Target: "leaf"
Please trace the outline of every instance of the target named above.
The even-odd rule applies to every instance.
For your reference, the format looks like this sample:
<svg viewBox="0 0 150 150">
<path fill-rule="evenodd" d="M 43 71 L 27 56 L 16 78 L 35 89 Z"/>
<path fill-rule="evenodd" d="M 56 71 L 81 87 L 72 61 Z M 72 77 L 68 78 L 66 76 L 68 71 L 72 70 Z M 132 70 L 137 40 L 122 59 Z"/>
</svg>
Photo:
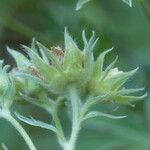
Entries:
<svg viewBox="0 0 150 150">
<path fill-rule="evenodd" d="M 133 89 L 128 89 L 124 88 L 120 90 L 116 93 L 122 95 L 127 95 L 137 92 L 143 91 L 145 88 L 141 88 Z"/>
<path fill-rule="evenodd" d="M 43 87 L 48 88 L 46 89 L 50 88 L 49 84 L 39 78 L 27 73 L 19 72 L 18 72 L 14 74 L 17 78 L 17 76 L 20 77 L 21 77 L 34 81 L 34 82 L 39 84 Z"/>
<path fill-rule="evenodd" d="M 78 0 L 76 7 L 76 9 L 77 11 L 83 7 L 83 5 L 92 0 Z"/>
<path fill-rule="evenodd" d="M 69 69 L 67 70 L 71 69 L 75 70 L 76 69 L 81 69 L 82 67 L 82 56 L 81 52 L 76 44 L 72 38 L 69 34 L 66 28 L 65 29 L 65 33 L 64 37 L 65 41 L 65 52 L 64 59 L 64 63 L 63 65 L 64 69 Z"/>
<path fill-rule="evenodd" d="M 91 36 L 89 40 L 88 41 L 85 34 L 85 30 L 84 29 L 82 33 L 82 37 L 84 44 L 84 52 L 83 50 L 84 56 L 84 66 L 87 70 L 87 72 L 91 72 L 90 69 L 93 69 L 91 68 L 94 62 L 93 50 L 99 38 L 95 38 L 95 32 L 93 31 Z"/>
<path fill-rule="evenodd" d="M 80 10 L 85 4 L 91 1 L 92 0 L 78 0 L 76 7 L 76 11 Z M 122 0 L 123 2 L 127 4 L 131 7 L 132 7 L 132 0 Z"/>
<path fill-rule="evenodd" d="M 2 148 L 5 150 L 9 150 L 8 149 L 5 145 L 6 144 L 2 144 Z"/>
<path fill-rule="evenodd" d="M 107 98 L 109 97 L 109 94 L 104 94 L 106 95 L 102 95 L 94 97 L 88 99 L 85 104 L 88 105 L 93 105 L 97 103 L 102 102 Z"/>
<path fill-rule="evenodd" d="M 11 54 L 15 61 L 19 70 L 22 71 L 29 69 L 28 68 L 31 64 L 29 60 L 22 54 L 21 53 L 9 48 L 10 47 L 7 47 L 7 51 Z"/>
<path fill-rule="evenodd" d="M 47 64 L 43 61 L 44 60 L 39 57 L 41 56 L 39 56 L 30 48 L 26 46 L 23 46 L 28 52 L 31 59 L 31 61 L 34 65 L 39 71 L 40 74 L 44 76 L 42 77 L 45 77 L 48 81 L 52 81 L 54 77 L 58 72 L 54 67 Z"/>
<path fill-rule="evenodd" d="M 138 68 L 135 69 L 127 72 L 125 72 L 121 74 L 116 75 L 115 77 L 107 80 L 108 84 L 111 86 L 112 90 L 116 90 L 115 91 L 119 89 L 125 82 L 137 72 Z"/>
<path fill-rule="evenodd" d="M 50 50 L 46 47 L 40 43 L 38 42 L 36 42 L 40 50 L 44 52 L 41 53 L 44 53 L 48 59 L 52 64 L 53 65 L 57 68 L 57 69 L 62 70 L 61 64 L 60 63 L 56 57 L 51 51 L 52 50 Z"/>
<path fill-rule="evenodd" d="M 116 116 L 105 113 L 102 112 L 92 111 L 87 114 L 85 115 L 86 116 L 82 119 L 85 120 L 96 117 L 106 117 L 112 119 L 122 119 L 128 116 Z"/>
<path fill-rule="evenodd" d="M 72 38 L 69 34 L 67 28 L 65 28 L 64 41 L 65 39 L 65 50 L 67 51 L 71 49 L 78 49 L 78 47 Z"/>
<path fill-rule="evenodd" d="M 0 103 L 1 107 L 3 107 L 7 109 L 11 106 L 14 100 L 16 92 L 16 88 L 14 80 L 10 73 L 8 71 L 10 67 L 9 65 L 3 66 L 3 61 L 0 61 Z"/>
<path fill-rule="evenodd" d="M 44 97 L 45 98 L 33 98 L 25 94 L 21 93 L 20 94 L 20 95 L 22 98 L 30 103 L 42 108 L 48 111 L 48 113 L 50 109 L 51 110 L 52 106 L 53 108 L 55 104 L 54 101 L 53 101 L 49 99 Z"/>
<path fill-rule="evenodd" d="M 15 98 L 16 90 L 16 86 L 14 80 L 10 74 L 9 76 L 8 79 L 9 77 L 8 87 L 3 97 L 4 99 L 4 106 L 7 108 L 9 108 L 12 104 Z"/>
<path fill-rule="evenodd" d="M 107 67 L 102 76 L 101 80 L 104 80 L 107 76 L 110 71 L 114 66 L 118 58 L 118 55 L 113 62 Z"/>
<path fill-rule="evenodd" d="M 132 7 L 132 0 L 122 0 L 123 2 L 127 4 L 131 7 Z"/>
<path fill-rule="evenodd" d="M 84 51 L 93 51 L 94 48 L 96 44 L 99 39 L 100 38 L 95 38 L 95 33 L 96 32 L 92 31 L 92 35 L 88 41 L 85 34 L 85 30 L 84 29 L 82 33 L 82 37 L 84 44 Z"/>
<path fill-rule="evenodd" d="M 94 71 L 93 69 L 94 73 L 95 74 L 93 75 L 98 77 L 102 74 L 103 70 L 104 63 L 104 59 L 106 55 L 107 54 L 113 50 L 113 48 L 111 48 L 101 53 L 94 64 Z"/>
<path fill-rule="evenodd" d="M 89 97 L 84 104 L 82 110 L 82 115 L 84 116 L 85 113 L 93 106 L 101 102 L 103 102 L 112 96 L 109 94 L 104 94 L 106 95 L 102 95 L 94 97 Z"/>
<path fill-rule="evenodd" d="M 44 62 L 48 65 L 49 65 L 49 61 L 46 54 L 45 53 L 42 48 L 39 47 L 39 51 L 41 55 L 42 60 L 44 60 Z"/>
<path fill-rule="evenodd" d="M 129 104 L 129 105 L 133 102 L 141 100 L 145 98 L 146 96 L 147 98 L 147 93 L 143 94 L 145 95 L 139 96 L 117 96 L 114 98 L 114 102 L 120 104 Z"/>
<path fill-rule="evenodd" d="M 36 40 L 37 39 L 33 38 L 32 37 L 31 48 L 37 55 L 38 53 L 38 51 L 36 47 Z"/>
<path fill-rule="evenodd" d="M 29 118 L 25 117 L 21 115 L 16 112 L 15 113 L 15 114 L 19 120 L 23 121 L 23 122 L 33 126 L 42 128 L 50 130 L 54 132 L 55 133 L 57 133 L 57 129 L 52 125 L 48 124 L 38 120 L 35 120 L 33 117 Z"/>
</svg>

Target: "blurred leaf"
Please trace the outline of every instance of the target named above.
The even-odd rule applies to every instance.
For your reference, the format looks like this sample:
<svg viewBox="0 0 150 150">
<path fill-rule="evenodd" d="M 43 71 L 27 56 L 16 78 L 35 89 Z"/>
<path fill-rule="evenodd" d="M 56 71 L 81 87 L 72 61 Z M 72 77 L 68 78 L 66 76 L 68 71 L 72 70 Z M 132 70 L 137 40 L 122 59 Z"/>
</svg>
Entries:
<svg viewBox="0 0 150 150">
<path fill-rule="evenodd" d="M 18 75 L 18 77 L 22 77 L 32 81 L 39 84 L 40 85 L 45 88 L 46 88 L 50 90 L 50 88 L 49 84 L 39 78 L 27 73 L 20 72 L 16 72 L 14 75 L 17 77 Z"/>
<path fill-rule="evenodd" d="M 116 91 L 117 90 L 130 78 L 137 72 L 138 68 L 127 72 L 126 72 L 119 74 L 112 78 L 108 79 L 108 83 L 112 86 L 112 89 Z"/>
<path fill-rule="evenodd" d="M 122 119 L 128 116 L 116 116 L 105 113 L 101 112 L 93 111 L 91 112 L 88 113 L 88 115 L 87 113 L 83 119 L 84 119 L 84 120 L 96 117 L 104 117 L 112 119 Z"/>
<path fill-rule="evenodd" d="M 40 50 L 43 51 L 44 55 L 46 55 L 47 58 L 52 64 L 53 65 L 58 69 L 61 70 L 62 68 L 61 69 L 61 64 L 60 63 L 56 57 L 52 52 L 51 50 L 50 50 L 46 47 L 40 43 L 38 42 L 36 42 Z"/>
<path fill-rule="evenodd" d="M 26 46 L 23 46 L 28 53 L 31 59 L 31 61 L 39 71 L 43 77 L 44 77 L 49 81 L 51 81 L 57 73 L 57 71 L 54 67 L 49 65 L 45 63 L 43 59 L 39 56 L 30 48 Z"/>
<path fill-rule="evenodd" d="M 118 59 L 118 56 L 116 56 L 115 60 L 107 67 L 102 76 L 102 79 L 100 80 L 104 80 L 107 76 L 111 70 L 111 68 L 112 70 L 115 64 Z"/>
<path fill-rule="evenodd" d="M 93 50 L 94 49 L 96 44 L 99 39 L 100 38 L 96 38 L 95 36 L 95 32 L 93 31 L 92 30 L 92 34 L 89 40 L 88 41 L 85 34 L 85 30 L 84 29 L 82 33 L 82 37 L 84 44 L 84 48 L 83 52 L 85 57 L 84 60 L 84 64 L 85 68 L 87 71 L 87 73 L 90 72 L 91 67 L 94 61 Z"/>
<path fill-rule="evenodd" d="M 78 0 L 76 7 L 76 9 L 77 11 L 83 7 L 83 5 L 84 5 L 88 2 L 92 0 Z M 130 6 L 131 8 L 132 6 L 132 0 L 121 0 Z"/>
<path fill-rule="evenodd" d="M 69 69 L 67 68 L 74 69 L 81 69 L 82 67 L 82 58 L 81 53 L 77 45 L 69 34 L 66 28 L 65 29 L 65 33 L 64 37 L 65 43 L 65 48 L 64 61 L 64 65 L 63 63 L 64 69 Z"/>
<path fill-rule="evenodd" d="M 20 120 L 30 125 L 34 126 L 39 127 L 50 130 L 56 133 L 57 133 L 57 129 L 53 126 L 51 125 L 38 120 L 35 120 L 33 117 L 29 118 L 23 116 L 17 113 L 15 113 L 15 114 L 19 120 Z"/>
<path fill-rule="evenodd" d="M 143 91 L 145 88 L 141 88 L 133 89 L 128 89 L 124 88 L 119 91 L 117 93 L 121 95 L 127 95 L 137 92 Z"/>
<path fill-rule="evenodd" d="M 121 0 L 130 6 L 131 8 L 132 6 L 132 0 Z"/>
<path fill-rule="evenodd" d="M 8 150 L 8 148 L 4 145 L 6 144 L 2 144 L 2 146 L 3 150 Z"/>
<path fill-rule="evenodd" d="M 131 104 L 131 103 L 136 101 L 143 100 L 146 96 L 147 98 L 147 93 L 143 94 L 145 95 L 139 96 L 116 96 L 114 99 L 115 102 L 121 104 Z"/>
<path fill-rule="evenodd" d="M 92 0 L 78 0 L 76 7 L 76 10 L 78 10 L 82 8 L 84 4 L 85 4 L 90 1 Z"/>
<path fill-rule="evenodd" d="M 104 65 L 104 61 L 106 54 L 113 50 L 113 48 L 112 48 L 110 49 L 109 49 L 101 53 L 98 57 L 94 65 L 94 76 L 100 76 L 102 74 Z M 99 69 L 98 70 L 98 68 L 99 68 Z"/>
<path fill-rule="evenodd" d="M 21 53 L 9 48 L 8 46 L 7 48 L 8 52 L 11 54 L 15 61 L 19 70 L 22 71 L 24 71 L 28 69 L 28 68 L 31 64 L 29 60 Z"/>
</svg>

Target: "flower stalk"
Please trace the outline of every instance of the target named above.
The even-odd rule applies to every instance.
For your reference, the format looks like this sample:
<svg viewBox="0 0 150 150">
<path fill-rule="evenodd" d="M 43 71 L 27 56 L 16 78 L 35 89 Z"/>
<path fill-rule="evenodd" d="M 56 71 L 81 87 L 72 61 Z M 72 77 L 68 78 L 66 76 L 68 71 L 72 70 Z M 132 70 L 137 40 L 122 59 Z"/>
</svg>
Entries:
<svg viewBox="0 0 150 150">
<path fill-rule="evenodd" d="M 65 143 L 65 147 L 64 150 L 74 150 L 75 148 L 76 142 L 78 137 L 79 131 L 81 127 L 80 113 L 81 107 L 81 103 L 80 98 L 76 89 L 74 88 L 70 88 L 69 91 L 69 99 L 71 104 L 72 112 L 72 129 L 71 133 L 70 138 L 66 144 Z"/>
<path fill-rule="evenodd" d="M 5 119 L 13 125 L 23 138 L 28 146 L 30 150 L 36 150 L 36 148 L 31 139 L 27 133 L 21 125 L 11 114 L 9 110 L 1 110 L 1 117 Z"/>
</svg>

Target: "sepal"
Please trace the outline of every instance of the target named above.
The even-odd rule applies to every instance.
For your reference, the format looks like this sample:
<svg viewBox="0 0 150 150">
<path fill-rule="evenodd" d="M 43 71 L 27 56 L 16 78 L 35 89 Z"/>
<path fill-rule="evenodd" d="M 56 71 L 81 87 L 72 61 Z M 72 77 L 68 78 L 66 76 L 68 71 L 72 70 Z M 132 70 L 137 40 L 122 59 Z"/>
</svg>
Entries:
<svg viewBox="0 0 150 150">
<path fill-rule="evenodd" d="M 21 53 L 9 48 L 8 46 L 7 49 L 7 50 L 11 55 L 14 59 L 17 65 L 17 66 L 20 71 L 24 71 L 28 69 L 28 68 L 31 64 L 29 60 L 22 54 Z"/>
<path fill-rule="evenodd" d="M 65 41 L 65 46 L 64 61 L 63 68 L 68 71 L 74 70 L 76 69 L 80 70 L 82 67 L 82 54 L 78 47 L 72 38 L 69 34 L 66 28 L 65 29 L 65 33 L 64 37 Z"/>
</svg>

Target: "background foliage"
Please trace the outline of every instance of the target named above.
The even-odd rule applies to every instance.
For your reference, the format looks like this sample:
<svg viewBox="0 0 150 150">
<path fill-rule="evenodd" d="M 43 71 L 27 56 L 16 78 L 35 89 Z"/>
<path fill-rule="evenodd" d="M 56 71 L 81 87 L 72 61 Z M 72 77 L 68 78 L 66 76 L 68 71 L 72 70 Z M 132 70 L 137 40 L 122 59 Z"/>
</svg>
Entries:
<svg viewBox="0 0 150 150">
<path fill-rule="evenodd" d="M 149 81 L 150 69 L 150 2 L 145 0 L 134 0 L 132 9 L 119 0 L 114 1 L 112 0 L 96 0 L 88 3 L 79 11 L 75 11 L 76 1 L 74 0 L 37 0 L 1 0 L 0 5 L 0 59 L 5 58 L 5 62 L 14 65 L 14 63 L 6 51 L 6 45 L 19 49 L 20 43 L 25 44 L 30 44 L 31 38 L 36 37 L 39 41 L 48 46 L 59 45 L 63 47 L 63 36 L 64 26 L 68 27 L 78 44 L 82 47 L 81 38 L 81 33 L 84 28 L 90 35 L 90 31 L 95 30 L 100 39 L 95 52 L 95 58 L 102 50 L 115 46 L 115 51 L 113 51 L 114 57 L 117 53 L 120 59 L 118 65 L 120 69 L 126 70 L 130 70 L 139 66 L 140 68 L 136 76 L 131 82 L 133 87 L 145 87 L 149 95 L 150 79 Z M 127 106 L 110 106 L 108 107 L 100 106 L 96 109 L 103 109 L 110 113 L 114 111 L 119 114 L 124 115 L 124 114 L 129 116 L 125 119 L 121 120 L 97 119 L 90 121 L 82 131 L 79 138 L 77 146 L 77 150 L 87 149 L 102 150 L 150 150 L 150 144 L 150 97 L 148 96 L 145 100 L 137 103 L 135 108 Z M 9 149 L 18 149 L 26 150 L 27 148 L 23 140 L 19 136 L 17 132 L 8 123 L 3 120 L 0 120 L 0 143 L 5 143 Z M 59 149 L 53 134 L 41 129 L 28 126 L 23 124 L 33 139 L 38 148 L 44 150 L 55 150 Z M 42 110 L 23 102 L 13 108 L 23 114 L 35 116 L 35 118 L 50 122 L 51 118 Z M 68 120 L 64 118 L 62 118 L 67 131 Z M 108 56 L 106 61 L 110 62 L 113 58 L 113 56 Z M 60 114 L 63 117 L 64 112 Z"/>
</svg>

